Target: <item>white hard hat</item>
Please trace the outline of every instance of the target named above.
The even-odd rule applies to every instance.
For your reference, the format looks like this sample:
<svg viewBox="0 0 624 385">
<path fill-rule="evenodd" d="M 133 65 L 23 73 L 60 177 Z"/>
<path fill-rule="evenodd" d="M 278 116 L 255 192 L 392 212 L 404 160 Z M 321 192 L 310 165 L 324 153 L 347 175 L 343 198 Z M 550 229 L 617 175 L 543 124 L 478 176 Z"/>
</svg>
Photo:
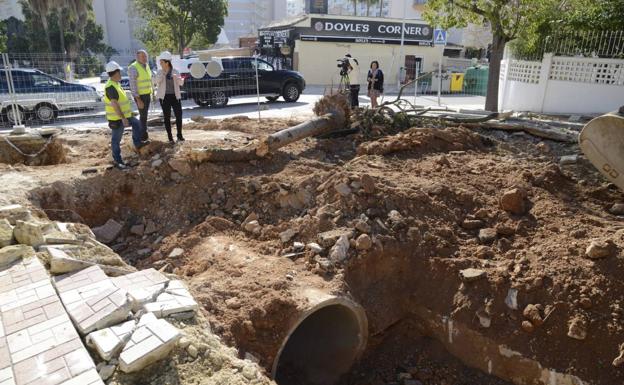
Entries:
<svg viewBox="0 0 624 385">
<path fill-rule="evenodd" d="M 111 62 L 107 63 L 105 68 L 107 73 L 108 71 L 109 73 L 117 70 L 121 70 L 121 67 L 117 62 L 113 61 L 109 61 Z"/>
<path fill-rule="evenodd" d="M 170 61 L 172 60 L 172 54 L 168 51 L 162 51 L 159 56 L 161 60 L 165 60 Z"/>
</svg>

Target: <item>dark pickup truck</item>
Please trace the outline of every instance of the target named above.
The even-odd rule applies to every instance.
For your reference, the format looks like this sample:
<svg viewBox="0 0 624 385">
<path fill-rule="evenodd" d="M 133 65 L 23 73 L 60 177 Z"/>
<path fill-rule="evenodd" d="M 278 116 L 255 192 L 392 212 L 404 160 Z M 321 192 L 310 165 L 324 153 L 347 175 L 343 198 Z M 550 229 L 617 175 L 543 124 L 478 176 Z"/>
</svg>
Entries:
<svg viewBox="0 0 624 385">
<path fill-rule="evenodd" d="M 207 74 L 199 79 L 191 77 L 186 78 L 183 89 L 186 93 L 188 99 L 192 99 L 200 106 L 224 107 L 231 97 L 253 96 L 259 93 L 271 102 L 276 100 L 281 96 L 287 102 L 296 102 L 305 87 L 305 81 L 301 74 L 295 71 L 285 70 L 277 70 L 267 62 L 253 57 L 228 57 L 212 59 L 221 63 L 223 70 L 219 77 L 212 77 Z M 256 83 L 256 62 L 257 64 L 258 86 Z"/>
</svg>

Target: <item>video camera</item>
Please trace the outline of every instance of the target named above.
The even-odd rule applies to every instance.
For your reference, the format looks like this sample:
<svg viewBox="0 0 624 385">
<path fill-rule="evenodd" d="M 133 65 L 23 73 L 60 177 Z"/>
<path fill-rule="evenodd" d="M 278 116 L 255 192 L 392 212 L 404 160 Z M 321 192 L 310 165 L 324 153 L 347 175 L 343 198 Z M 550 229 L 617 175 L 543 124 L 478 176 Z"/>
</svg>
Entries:
<svg viewBox="0 0 624 385">
<path fill-rule="evenodd" d="M 343 58 L 335 60 L 338 62 L 337 67 L 340 68 L 340 75 L 342 76 L 346 76 L 349 72 L 350 65 L 349 63 L 349 59 L 347 58 Z"/>
</svg>

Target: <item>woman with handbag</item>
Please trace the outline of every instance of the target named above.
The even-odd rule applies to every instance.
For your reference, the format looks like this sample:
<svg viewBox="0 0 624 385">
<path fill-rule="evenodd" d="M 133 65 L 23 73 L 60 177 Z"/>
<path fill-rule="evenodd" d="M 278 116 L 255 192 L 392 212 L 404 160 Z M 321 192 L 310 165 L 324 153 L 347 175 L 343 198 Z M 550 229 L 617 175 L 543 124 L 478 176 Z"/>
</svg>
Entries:
<svg viewBox="0 0 624 385">
<path fill-rule="evenodd" d="M 178 71 L 173 68 L 172 63 L 172 53 L 165 51 L 159 55 L 160 60 L 159 62 L 161 69 L 159 69 L 156 75 L 155 81 L 157 89 L 156 96 L 160 102 L 164 117 L 164 123 L 167 133 L 169 142 L 174 144 L 171 128 L 171 109 L 173 109 L 176 120 L 177 137 L 178 143 L 185 140 L 182 134 L 182 112 L 180 87 L 184 84 L 184 80 L 180 75 Z"/>
<path fill-rule="evenodd" d="M 383 89 L 384 77 L 383 73 L 379 67 L 378 61 L 372 61 L 369 69 L 367 78 L 368 82 L 368 94 L 371 100 L 371 108 L 375 108 L 378 106 L 377 99 L 383 93 Z"/>
</svg>

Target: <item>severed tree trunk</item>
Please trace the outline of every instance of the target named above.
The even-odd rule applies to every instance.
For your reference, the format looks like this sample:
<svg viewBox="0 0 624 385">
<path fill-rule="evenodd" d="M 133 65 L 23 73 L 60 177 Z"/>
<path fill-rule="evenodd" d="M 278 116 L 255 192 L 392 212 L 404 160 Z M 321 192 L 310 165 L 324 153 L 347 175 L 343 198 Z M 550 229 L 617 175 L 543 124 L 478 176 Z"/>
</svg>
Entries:
<svg viewBox="0 0 624 385">
<path fill-rule="evenodd" d="M 501 31 L 495 29 L 493 32 L 493 39 L 490 54 L 488 80 L 487 93 L 485 107 L 485 111 L 498 112 L 498 101 L 499 81 L 500 67 L 503 56 L 506 43 L 506 40 Z"/>
</svg>

